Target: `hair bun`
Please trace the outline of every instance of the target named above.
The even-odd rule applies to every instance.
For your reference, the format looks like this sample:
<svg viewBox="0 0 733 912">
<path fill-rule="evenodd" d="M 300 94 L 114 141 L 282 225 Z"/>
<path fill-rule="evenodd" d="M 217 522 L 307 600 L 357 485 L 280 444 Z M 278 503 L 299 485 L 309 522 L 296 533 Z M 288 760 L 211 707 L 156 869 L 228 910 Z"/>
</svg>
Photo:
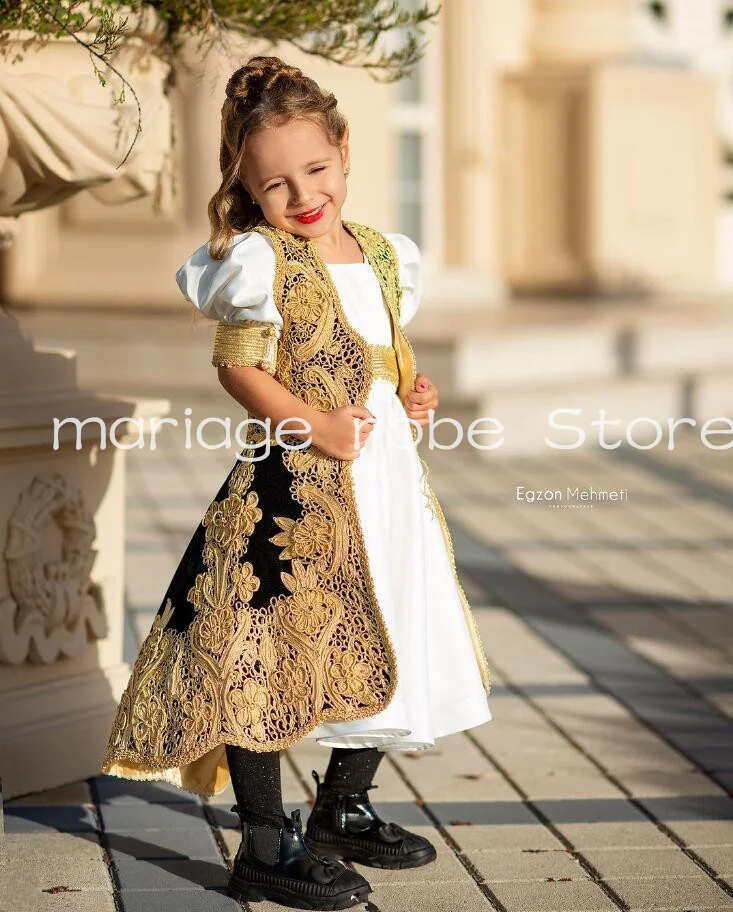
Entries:
<svg viewBox="0 0 733 912">
<path fill-rule="evenodd" d="M 226 84 L 226 97 L 233 101 L 246 103 L 270 88 L 281 79 L 305 79 L 304 73 L 300 68 L 288 64 L 277 56 L 265 56 L 259 55 L 249 59 L 247 63 L 234 72 Z"/>
</svg>

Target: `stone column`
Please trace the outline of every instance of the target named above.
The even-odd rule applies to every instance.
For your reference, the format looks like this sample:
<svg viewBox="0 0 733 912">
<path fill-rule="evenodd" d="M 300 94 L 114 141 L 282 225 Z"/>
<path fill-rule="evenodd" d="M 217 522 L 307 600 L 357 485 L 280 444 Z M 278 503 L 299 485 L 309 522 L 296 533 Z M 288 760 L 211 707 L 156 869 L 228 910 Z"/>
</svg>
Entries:
<svg viewBox="0 0 733 912">
<path fill-rule="evenodd" d="M 452 0 L 443 7 L 444 82 L 443 93 L 443 118 L 445 197 L 445 263 L 446 267 L 473 271 L 479 275 L 491 298 L 498 303 L 503 296 L 503 284 L 500 273 L 498 239 L 497 182 L 500 176 L 501 151 L 497 117 L 497 92 L 502 68 L 522 60 L 525 38 L 527 5 L 525 0 L 514 0 L 509 4 L 500 0 Z"/>
<path fill-rule="evenodd" d="M 720 153 L 716 113 L 715 80 L 687 65 L 655 65 L 655 55 L 645 50 L 638 6 L 631 0 L 535 0 L 530 64 L 504 77 L 502 100 L 502 134 L 505 147 L 505 169 L 501 185 L 501 257 L 503 273 L 512 289 L 532 292 L 565 291 L 637 295 L 662 294 L 669 289 L 705 294 L 716 290 L 715 239 L 720 187 Z"/>
</svg>

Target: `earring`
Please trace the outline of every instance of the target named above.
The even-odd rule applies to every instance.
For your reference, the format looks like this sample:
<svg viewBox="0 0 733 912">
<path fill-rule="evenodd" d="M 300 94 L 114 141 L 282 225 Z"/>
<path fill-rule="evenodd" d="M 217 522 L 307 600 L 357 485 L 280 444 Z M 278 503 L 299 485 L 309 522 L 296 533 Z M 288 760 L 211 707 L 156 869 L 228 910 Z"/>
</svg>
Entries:
<svg viewBox="0 0 733 912">
<path fill-rule="evenodd" d="M 344 170 L 344 176 L 348 176 L 348 175 L 350 171 L 350 166 Z"/>
</svg>

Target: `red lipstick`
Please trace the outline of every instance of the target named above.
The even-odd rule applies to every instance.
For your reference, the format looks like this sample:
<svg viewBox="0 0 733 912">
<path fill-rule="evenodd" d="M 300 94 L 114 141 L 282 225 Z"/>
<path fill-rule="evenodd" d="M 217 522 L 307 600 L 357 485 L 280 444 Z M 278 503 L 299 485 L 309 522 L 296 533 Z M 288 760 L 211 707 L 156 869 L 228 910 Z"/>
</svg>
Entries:
<svg viewBox="0 0 733 912">
<path fill-rule="evenodd" d="M 308 214 L 292 216 L 297 221 L 306 224 L 312 223 L 320 219 L 322 216 L 325 203 L 315 210 L 314 210 Z"/>
</svg>

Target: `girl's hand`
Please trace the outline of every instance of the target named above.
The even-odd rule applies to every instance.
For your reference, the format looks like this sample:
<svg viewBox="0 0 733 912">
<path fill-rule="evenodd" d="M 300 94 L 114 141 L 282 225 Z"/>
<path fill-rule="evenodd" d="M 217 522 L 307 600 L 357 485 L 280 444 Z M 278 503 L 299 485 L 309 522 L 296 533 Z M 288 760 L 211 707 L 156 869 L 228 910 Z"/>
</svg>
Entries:
<svg viewBox="0 0 733 912">
<path fill-rule="evenodd" d="M 428 413 L 429 408 L 435 410 L 439 404 L 438 389 L 424 373 L 418 373 L 416 377 L 415 389 L 407 395 L 406 411 L 409 418 L 415 421 L 421 426 L 428 424 L 430 417 Z"/>
<path fill-rule="evenodd" d="M 369 410 L 363 407 L 349 405 L 332 409 L 321 414 L 318 422 L 313 425 L 311 437 L 313 443 L 326 454 L 338 459 L 351 460 L 358 458 L 361 454 L 364 443 L 373 429 L 375 418 Z M 357 439 L 359 444 L 358 450 L 355 446 Z"/>
</svg>

